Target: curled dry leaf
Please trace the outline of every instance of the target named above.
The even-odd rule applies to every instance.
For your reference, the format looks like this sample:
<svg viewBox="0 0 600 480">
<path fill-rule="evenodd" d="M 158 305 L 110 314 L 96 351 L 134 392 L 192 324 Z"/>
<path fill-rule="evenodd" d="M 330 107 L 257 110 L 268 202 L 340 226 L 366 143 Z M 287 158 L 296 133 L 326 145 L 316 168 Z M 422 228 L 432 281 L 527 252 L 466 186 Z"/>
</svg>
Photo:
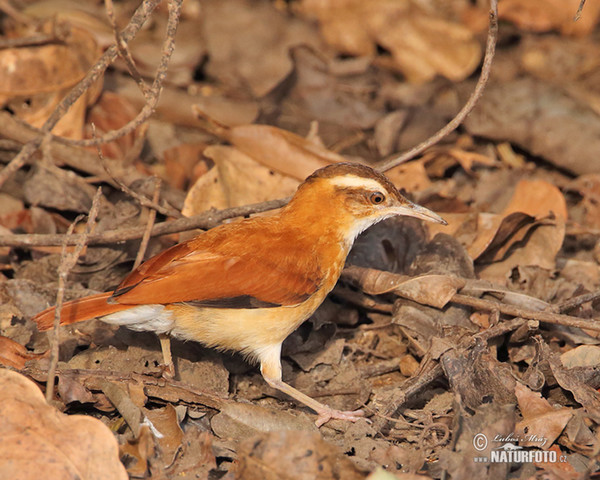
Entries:
<svg viewBox="0 0 600 480">
<path fill-rule="evenodd" d="M 314 171 L 331 163 L 348 161 L 343 157 L 333 152 L 316 143 L 312 142 L 293 133 L 273 126 L 265 125 L 242 125 L 229 128 L 223 125 L 217 124 L 213 119 L 208 119 L 209 123 L 205 126 L 211 133 L 231 143 L 241 151 L 268 168 L 302 181 Z M 200 109 L 193 107 L 196 114 L 202 119 L 206 116 Z"/>
<path fill-rule="evenodd" d="M 67 91 L 83 77 L 100 55 L 100 51 L 93 37 L 85 30 L 63 23 L 62 27 L 66 30 L 64 42 L 20 48 L 0 49 L 0 105 L 8 105 L 15 115 L 33 126 L 41 127 Z M 83 94 L 61 119 L 53 130 L 55 134 L 78 139 L 82 138 L 85 113 L 86 107 L 95 101 L 100 92 L 102 80 L 100 80 Z M 42 29 L 51 32 L 54 27 L 50 20 Z"/>
<path fill-rule="evenodd" d="M 556 256 L 560 250 L 565 236 L 565 225 L 567 218 L 567 211 L 565 198 L 557 187 L 542 180 L 520 180 L 509 204 L 505 209 L 502 215 L 505 219 L 514 215 L 528 215 L 535 217 L 537 221 L 531 224 L 531 228 L 519 229 L 495 253 L 493 259 L 498 260 L 483 268 L 480 272 L 481 278 L 500 283 L 504 283 L 511 270 L 517 266 L 532 265 L 548 270 L 554 269 Z M 526 242 L 522 247 L 522 242 Z"/>
<path fill-rule="evenodd" d="M 428 173 L 433 176 L 442 177 L 447 169 L 459 164 L 468 174 L 473 174 L 473 167 L 477 164 L 492 167 L 496 167 L 500 165 L 496 160 L 476 152 L 467 151 L 460 148 L 431 148 L 420 160 L 426 165 Z"/>
<path fill-rule="evenodd" d="M 425 275 L 417 277 L 409 277 L 382 271 L 351 266 L 344 269 L 344 278 L 355 280 L 366 293 L 377 295 L 392 292 L 400 296 L 420 303 L 438 308 L 444 307 L 458 290 L 465 285 L 465 280 L 460 278 L 446 275 Z"/>
<path fill-rule="evenodd" d="M 40 390 L 34 383 L 18 373 L 6 370 L 0 370 L 0 456 L 0 478 L 39 479 L 41 471 L 46 478 L 58 479 L 103 480 L 124 480 L 128 478 L 123 465 L 119 462 L 117 441 L 108 428 L 95 418 L 79 415 L 64 415 L 46 403 Z"/>
<path fill-rule="evenodd" d="M 537 447 L 545 450 L 549 449 L 562 432 L 573 415 L 572 409 L 568 408 L 563 408 L 555 409 L 540 393 L 532 391 L 521 383 L 517 383 L 515 387 L 515 393 L 517 400 L 523 419 L 515 425 L 515 432 L 519 439 L 519 444 L 525 447 Z"/>
<path fill-rule="evenodd" d="M 306 15 L 317 18 L 320 24 L 322 34 L 326 41 L 343 53 L 360 56 L 376 56 L 377 44 L 383 47 L 391 53 L 390 67 L 401 72 L 412 82 L 426 82 L 438 74 L 455 81 L 462 80 L 472 73 L 477 66 L 481 57 L 481 47 L 466 27 L 435 16 L 418 8 L 417 3 L 408 0 L 392 2 L 384 0 L 365 2 L 358 0 L 331 1 L 311 0 L 304 0 L 300 7 Z"/>
<path fill-rule="evenodd" d="M 170 404 L 163 408 L 153 409 L 144 409 L 144 413 L 147 418 L 161 435 L 154 438 L 160 447 L 160 452 L 163 464 L 170 465 L 174 461 L 175 457 L 181 446 L 184 434 L 179 424 L 177 413 L 174 407 Z"/>
<path fill-rule="evenodd" d="M 259 433 L 275 431 L 316 431 L 317 429 L 308 415 L 302 413 L 296 414 L 280 410 L 268 409 L 258 405 L 242 403 L 229 403 L 224 405 L 220 412 L 211 419 L 211 426 L 216 435 L 222 438 L 247 438 Z"/>
<path fill-rule="evenodd" d="M 27 361 L 29 360 L 42 358 L 46 354 L 36 354 L 28 351 L 24 346 L 5 336 L 0 336 L 0 364 L 6 366 L 18 369 L 22 369 Z"/>
</svg>

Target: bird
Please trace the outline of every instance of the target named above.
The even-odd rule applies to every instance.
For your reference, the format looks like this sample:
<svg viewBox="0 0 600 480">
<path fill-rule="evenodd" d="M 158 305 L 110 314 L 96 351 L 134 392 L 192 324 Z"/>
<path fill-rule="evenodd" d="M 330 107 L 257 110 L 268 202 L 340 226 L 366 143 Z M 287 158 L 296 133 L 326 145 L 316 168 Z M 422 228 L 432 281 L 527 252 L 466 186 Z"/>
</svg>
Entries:
<svg viewBox="0 0 600 480">
<path fill-rule="evenodd" d="M 312 315 L 337 283 L 354 240 L 363 230 L 391 216 L 408 216 L 442 224 L 447 224 L 438 214 L 405 198 L 387 177 L 367 165 L 341 162 L 329 165 L 315 171 L 302 182 L 288 204 L 271 216 L 256 216 L 218 226 L 165 250 L 144 262 L 121 282 L 114 291 L 96 294 L 64 303 L 61 310 L 60 325 L 66 325 L 94 318 L 137 331 L 151 331 L 158 334 L 167 371 L 174 374 L 169 338 L 195 341 L 218 350 L 238 352 L 260 365 L 260 371 L 267 384 L 312 409 L 318 416 L 315 423 L 320 426 L 332 419 L 355 421 L 365 414 L 363 410 L 339 411 L 319 402 L 286 383 L 282 379 L 281 354 L 282 343 L 293 331 Z M 51 329 L 54 321 L 55 307 L 50 307 L 33 317 L 40 331 Z"/>
</svg>

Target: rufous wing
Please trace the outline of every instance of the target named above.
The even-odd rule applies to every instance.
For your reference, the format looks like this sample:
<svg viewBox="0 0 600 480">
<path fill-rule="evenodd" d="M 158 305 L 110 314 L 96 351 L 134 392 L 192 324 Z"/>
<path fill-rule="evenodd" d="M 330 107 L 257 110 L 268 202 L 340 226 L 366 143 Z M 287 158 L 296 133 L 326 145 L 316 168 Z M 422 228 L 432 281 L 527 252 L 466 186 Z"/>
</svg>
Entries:
<svg viewBox="0 0 600 480">
<path fill-rule="evenodd" d="M 295 305 L 304 301 L 318 289 L 322 282 L 322 275 L 311 253 L 302 251 L 295 255 L 289 255 L 289 242 L 277 242 L 278 247 L 269 243 L 267 239 L 252 234 L 244 235 L 233 225 L 229 225 L 220 232 L 210 231 L 194 239 L 171 248 L 152 258 L 123 281 L 115 291 L 113 300 L 122 304 L 129 304 L 195 302 L 216 305 L 223 299 L 224 306 L 233 299 L 255 299 L 258 305 Z"/>
</svg>

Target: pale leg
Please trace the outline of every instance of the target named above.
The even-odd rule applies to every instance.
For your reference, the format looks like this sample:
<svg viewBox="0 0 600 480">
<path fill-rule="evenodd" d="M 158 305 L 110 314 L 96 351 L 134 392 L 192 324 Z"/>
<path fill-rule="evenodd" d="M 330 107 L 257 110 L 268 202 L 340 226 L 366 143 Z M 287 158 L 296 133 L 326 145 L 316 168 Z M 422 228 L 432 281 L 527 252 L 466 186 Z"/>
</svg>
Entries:
<svg viewBox="0 0 600 480">
<path fill-rule="evenodd" d="M 266 382 L 272 387 L 286 394 L 307 406 L 317 413 L 318 417 L 315 423 L 319 427 L 332 419 L 339 419 L 354 422 L 365 415 L 362 410 L 350 411 L 341 411 L 333 409 L 321 403 L 282 381 L 282 373 L 280 359 L 281 344 L 262 351 L 260 356 L 261 364 L 261 373 Z"/>
<path fill-rule="evenodd" d="M 163 363 L 165 370 L 163 371 L 163 375 L 165 378 L 172 379 L 175 377 L 175 369 L 171 353 L 171 348 L 170 337 L 166 334 L 158 334 L 160 342 L 163 359 Z"/>
</svg>

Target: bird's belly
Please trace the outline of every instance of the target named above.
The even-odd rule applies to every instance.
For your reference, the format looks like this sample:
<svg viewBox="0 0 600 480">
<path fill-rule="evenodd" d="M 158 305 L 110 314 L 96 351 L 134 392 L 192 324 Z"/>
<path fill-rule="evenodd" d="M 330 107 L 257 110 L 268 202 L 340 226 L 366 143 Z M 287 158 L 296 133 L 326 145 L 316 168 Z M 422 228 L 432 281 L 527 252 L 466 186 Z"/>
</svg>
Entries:
<svg viewBox="0 0 600 480">
<path fill-rule="evenodd" d="M 289 307 L 280 307 L 249 309 L 201 308 L 182 304 L 166 306 L 173 315 L 175 325 L 170 332 L 171 336 L 181 339 L 197 341 L 207 346 L 227 350 L 234 350 L 250 356 L 253 356 L 267 346 L 279 344 L 307 318 L 312 314 L 312 309 L 300 308 L 305 304 Z"/>
</svg>

